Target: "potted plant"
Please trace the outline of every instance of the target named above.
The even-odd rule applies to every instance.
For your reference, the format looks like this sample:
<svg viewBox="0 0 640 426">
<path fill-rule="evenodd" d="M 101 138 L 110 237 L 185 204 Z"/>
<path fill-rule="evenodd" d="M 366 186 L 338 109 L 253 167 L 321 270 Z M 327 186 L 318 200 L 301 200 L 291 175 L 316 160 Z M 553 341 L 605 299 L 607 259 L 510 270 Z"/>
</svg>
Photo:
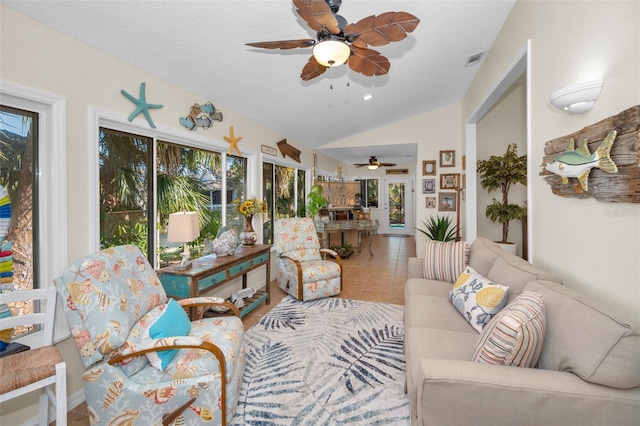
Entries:
<svg viewBox="0 0 640 426">
<path fill-rule="evenodd" d="M 352 255 L 354 253 L 352 245 L 349 243 L 344 243 L 341 245 L 332 245 L 331 244 L 330 249 L 335 251 L 340 257 L 340 258 L 345 259 Z"/>
<path fill-rule="evenodd" d="M 323 188 L 320 184 L 316 184 L 311 187 L 309 194 L 307 196 L 308 202 L 306 212 L 309 218 L 313 218 L 317 215 L 320 209 L 328 207 L 329 203 L 328 199 L 323 195 Z"/>
<path fill-rule="evenodd" d="M 513 244 L 508 241 L 509 225 L 510 221 L 524 219 L 528 213 L 525 207 L 517 204 L 509 203 L 509 192 L 512 186 L 518 183 L 527 186 L 527 160 L 526 155 L 519 156 L 517 152 L 518 148 L 517 143 L 509 144 L 504 155 L 500 156 L 492 156 L 487 160 L 478 160 L 477 165 L 477 171 L 480 177 L 480 185 L 489 192 L 496 190 L 501 190 L 503 200 L 499 201 L 494 198 L 492 204 L 488 205 L 486 209 L 486 215 L 493 223 L 497 222 L 502 224 L 502 240 L 497 243 L 504 244 Z"/>
<path fill-rule="evenodd" d="M 431 240 L 448 242 L 456 240 L 457 225 L 453 225 L 451 217 L 447 216 L 441 216 L 438 215 L 430 217 L 428 221 L 422 220 L 425 229 L 415 228 L 421 232 Z"/>
</svg>

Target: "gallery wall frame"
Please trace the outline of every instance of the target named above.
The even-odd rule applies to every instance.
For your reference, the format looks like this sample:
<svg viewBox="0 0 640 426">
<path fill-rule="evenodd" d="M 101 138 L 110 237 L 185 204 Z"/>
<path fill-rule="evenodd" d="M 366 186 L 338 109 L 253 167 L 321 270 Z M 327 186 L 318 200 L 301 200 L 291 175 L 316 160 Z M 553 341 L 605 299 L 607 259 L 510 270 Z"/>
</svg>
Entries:
<svg viewBox="0 0 640 426">
<path fill-rule="evenodd" d="M 436 175 L 436 160 L 425 160 L 424 162 L 423 160 L 422 171 L 422 175 L 425 176 L 432 175 Z"/>
<path fill-rule="evenodd" d="M 436 190 L 436 180 L 434 179 L 423 179 L 422 186 L 422 190 L 423 194 L 435 194 Z"/>
<path fill-rule="evenodd" d="M 456 192 L 438 192 L 438 211 L 447 211 L 454 212 L 457 210 L 456 199 Z"/>
<path fill-rule="evenodd" d="M 442 167 L 455 167 L 455 150 L 442 150 L 444 151 L 440 151 L 440 162 L 439 166 Z"/>
<path fill-rule="evenodd" d="M 425 200 L 425 208 L 435 208 L 436 206 L 436 197 L 426 197 Z"/>
<path fill-rule="evenodd" d="M 441 174 L 440 179 L 440 189 L 457 189 L 460 185 L 460 173 L 455 173 L 453 174 Z"/>
</svg>

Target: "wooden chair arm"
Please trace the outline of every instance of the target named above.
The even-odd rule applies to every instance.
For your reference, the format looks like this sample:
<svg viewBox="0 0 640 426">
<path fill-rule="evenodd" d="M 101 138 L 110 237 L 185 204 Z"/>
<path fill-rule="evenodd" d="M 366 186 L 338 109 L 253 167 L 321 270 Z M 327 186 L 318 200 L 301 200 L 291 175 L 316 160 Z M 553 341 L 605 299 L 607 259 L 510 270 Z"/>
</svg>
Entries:
<svg viewBox="0 0 640 426">
<path fill-rule="evenodd" d="M 298 275 L 298 281 L 297 279 L 298 287 L 298 300 L 304 300 L 303 297 L 303 286 L 302 271 L 302 267 L 301 262 L 297 260 L 283 254 L 282 253 L 279 257 L 279 258 L 288 260 L 295 263 L 297 269 Z"/>
</svg>

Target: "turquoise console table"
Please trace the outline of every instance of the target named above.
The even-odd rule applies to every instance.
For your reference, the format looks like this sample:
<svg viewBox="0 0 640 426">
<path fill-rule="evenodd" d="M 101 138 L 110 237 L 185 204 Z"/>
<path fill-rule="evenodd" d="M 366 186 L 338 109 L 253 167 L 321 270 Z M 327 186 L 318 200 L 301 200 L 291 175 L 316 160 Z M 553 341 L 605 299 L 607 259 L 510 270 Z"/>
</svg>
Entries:
<svg viewBox="0 0 640 426">
<path fill-rule="evenodd" d="M 193 260 L 193 266 L 186 270 L 176 270 L 174 266 L 169 266 L 156 271 L 167 295 L 174 298 L 179 299 L 202 296 L 211 290 L 237 277 L 242 277 L 242 288 L 247 288 L 247 272 L 262 266 L 266 266 L 265 283 L 265 291 L 259 291 L 252 297 L 245 300 L 245 306 L 240 310 L 242 318 L 264 301 L 268 306 L 270 302 L 270 245 L 255 245 L 251 246 L 241 246 L 237 248 L 233 256 L 218 257 L 214 255 L 209 255 Z"/>
</svg>

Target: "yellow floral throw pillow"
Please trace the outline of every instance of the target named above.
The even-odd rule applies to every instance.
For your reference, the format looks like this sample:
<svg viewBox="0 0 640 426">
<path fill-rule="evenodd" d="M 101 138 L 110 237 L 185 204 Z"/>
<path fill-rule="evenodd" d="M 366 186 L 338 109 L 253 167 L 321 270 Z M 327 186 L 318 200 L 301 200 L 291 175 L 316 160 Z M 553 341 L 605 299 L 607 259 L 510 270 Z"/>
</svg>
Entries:
<svg viewBox="0 0 640 426">
<path fill-rule="evenodd" d="M 449 294 L 449 300 L 470 324 L 480 333 L 486 324 L 505 306 L 507 299 L 507 294 L 509 287 L 494 283 L 481 276 L 468 265 L 464 272 L 461 273 L 458 278 Z"/>
</svg>

